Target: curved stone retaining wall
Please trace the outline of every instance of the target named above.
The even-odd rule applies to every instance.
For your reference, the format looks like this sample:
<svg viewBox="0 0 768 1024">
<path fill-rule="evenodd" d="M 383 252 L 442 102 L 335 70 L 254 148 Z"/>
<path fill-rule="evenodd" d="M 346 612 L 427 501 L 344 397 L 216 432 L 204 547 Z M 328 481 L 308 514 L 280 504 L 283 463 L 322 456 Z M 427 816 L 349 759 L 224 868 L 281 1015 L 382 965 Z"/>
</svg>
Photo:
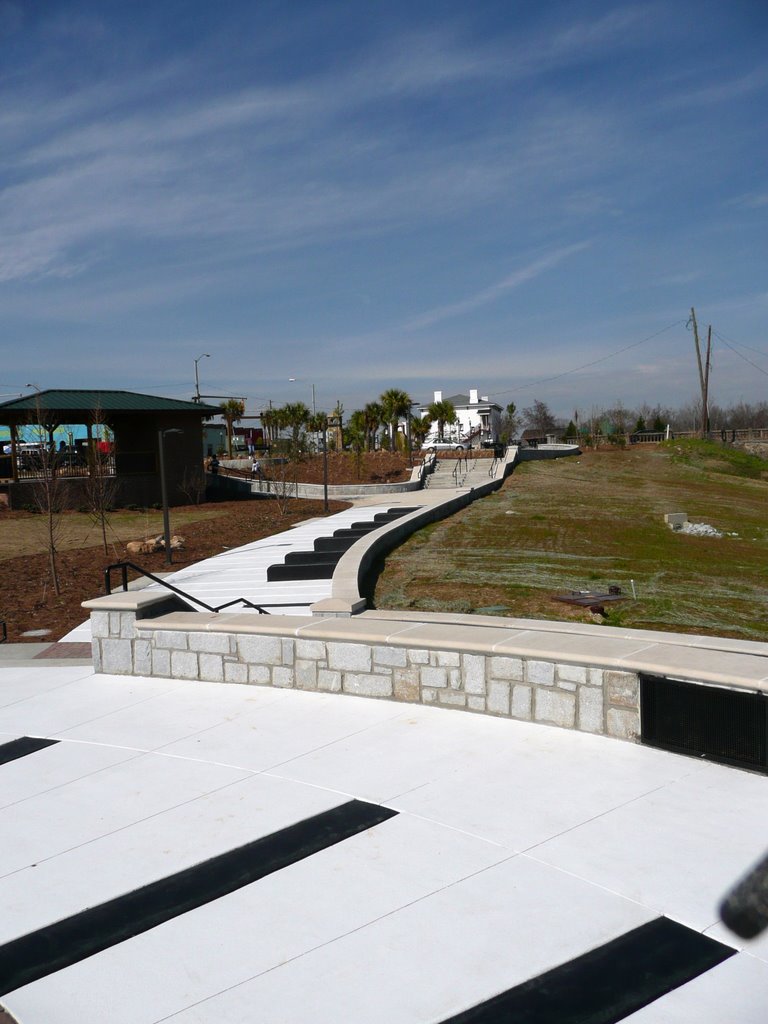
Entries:
<svg viewBox="0 0 768 1024">
<path fill-rule="evenodd" d="M 649 672 L 683 680 L 737 689 L 768 690 L 768 644 L 684 637 L 629 630 L 613 635 L 585 626 L 570 630 L 566 624 L 493 619 L 440 621 L 406 613 L 368 614 L 347 619 L 168 612 L 168 598 L 139 591 L 122 593 L 90 601 L 95 669 L 108 673 L 304 689 L 421 703 L 547 724 L 634 741 L 640 733 L 639 672 Z"/>
</svg>

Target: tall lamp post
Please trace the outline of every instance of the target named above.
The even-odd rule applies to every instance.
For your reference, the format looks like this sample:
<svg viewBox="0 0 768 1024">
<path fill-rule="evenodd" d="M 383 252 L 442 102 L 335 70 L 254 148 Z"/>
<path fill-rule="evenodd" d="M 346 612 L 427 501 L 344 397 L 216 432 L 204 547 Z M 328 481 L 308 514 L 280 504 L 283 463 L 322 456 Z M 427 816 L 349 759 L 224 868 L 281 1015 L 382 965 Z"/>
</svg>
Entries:
<svg viewBox="0 0 768 1024">
<path fill-rule="evenodd" d="M 181 434 L 182 430 L 178 428 L 170 428 L 158 431 L 159 466 L 163 515 L 164 540 L 165 550 L 165 565 L 172 565 L 172 560 L 171 542 L 167 488 L 164 457 L 164 437 L 169 434 Z"/>
<path fill-rule="evenodd" d="M 195 394 L 194 401 L 199 403 L 201 398 L 199 388 L 199 380 L 198 367 L 199 361 L 203 358 L 209 358 L 211 354 L 204 353 L 194 359 L 195 371 Z"/>
</svg>

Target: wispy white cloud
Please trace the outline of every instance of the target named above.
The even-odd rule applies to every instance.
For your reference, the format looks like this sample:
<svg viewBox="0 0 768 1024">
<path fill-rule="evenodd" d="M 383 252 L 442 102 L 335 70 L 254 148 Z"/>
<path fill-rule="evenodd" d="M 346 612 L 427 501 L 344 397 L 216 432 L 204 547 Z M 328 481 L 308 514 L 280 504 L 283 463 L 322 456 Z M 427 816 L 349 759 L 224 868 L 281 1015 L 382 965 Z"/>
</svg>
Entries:
<svg viewBox="0 0 768 1024">
<path fill-rule="evenodd" d="M 461 315 L 498 300 L 507 293 L 518 288 L 556 266 L 564 260 L 588 247 L 592 243 L 585 241 L 556 249 L 520 268 L 493 285 L 462 300 L 433 309 L 409 320 L 403 326 L 404 330 L 419 330 L 450 318 Z"/>
<path fill-rule="evenodd" d="M 768 206 L 768 191 L 762 192 L 763 191 L 747 193 L 728 200 L 728 205 L 730 205 L 752 209 L 756 209 Z"/>
<path fill-rule="evenodd" d="M 761 65 L 743 74 L 708 82 L 700 87 L 670 95 L 666 101 L 666 105 L 676 107 L 700 105 L 704 106 L 731 101 L 768 88 L 768 69 Z"/>
</svg>

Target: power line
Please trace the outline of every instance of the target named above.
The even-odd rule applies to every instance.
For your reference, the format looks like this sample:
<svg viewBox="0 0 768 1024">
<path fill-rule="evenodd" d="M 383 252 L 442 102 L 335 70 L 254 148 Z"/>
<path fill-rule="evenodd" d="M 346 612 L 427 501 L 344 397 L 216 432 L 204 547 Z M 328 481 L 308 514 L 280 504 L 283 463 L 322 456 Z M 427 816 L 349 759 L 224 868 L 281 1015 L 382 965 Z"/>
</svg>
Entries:
<svg viewBox="0 0 768 1024">
<path fill-rule="evenodd" d="M 744 361 L 764 375 L 768 376 L 768 371 L 759 366 L 741 353 L 717 331 L 713 330 L 713 334 L 728 348 Z"/>
<path fill-rule="evenodd" d="M 670 324 L 649 336 L 632 343 L 606 355 L 582 365 L 570 369 L 558 374 L 509 389 L 493 393 L 491 397 L 495 397 L 537 386 L 540 384 L 554 381 L 596 365 L 641 345 L 645 344 L 675 327 L 687 322 L 681 319 Z"/>
</svg>

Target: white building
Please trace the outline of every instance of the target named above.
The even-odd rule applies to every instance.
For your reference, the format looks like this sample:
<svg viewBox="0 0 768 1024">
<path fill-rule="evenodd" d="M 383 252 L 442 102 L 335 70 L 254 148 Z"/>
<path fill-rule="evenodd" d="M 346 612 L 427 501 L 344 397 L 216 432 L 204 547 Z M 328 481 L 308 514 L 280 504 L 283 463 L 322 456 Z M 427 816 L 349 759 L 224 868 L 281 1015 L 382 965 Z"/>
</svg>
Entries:
<svg viewBox="0 0 768 1024">
<path fill-rule="evenodd" d="M 459 394 L 443 397 L 442 391 L 435 391 L 433 402 L 449 401 L 455 410 L 457 419 L 455 424 L 446 424 L 444 430 L 444 439 L 472 443 L 475 447 L 484 441 L 498 441 L 502 411 L 502 407 L 489 400 L 488 396 L 479 396 L 478 389 L 470 389 L 469 395 Z M 424 445 L 435 443 L 438 439 L 437 423 L 435 421 Z M 428 415 L 429 404 L 418 406 L 418 415 L 423 418 Z"/>
</svg>

